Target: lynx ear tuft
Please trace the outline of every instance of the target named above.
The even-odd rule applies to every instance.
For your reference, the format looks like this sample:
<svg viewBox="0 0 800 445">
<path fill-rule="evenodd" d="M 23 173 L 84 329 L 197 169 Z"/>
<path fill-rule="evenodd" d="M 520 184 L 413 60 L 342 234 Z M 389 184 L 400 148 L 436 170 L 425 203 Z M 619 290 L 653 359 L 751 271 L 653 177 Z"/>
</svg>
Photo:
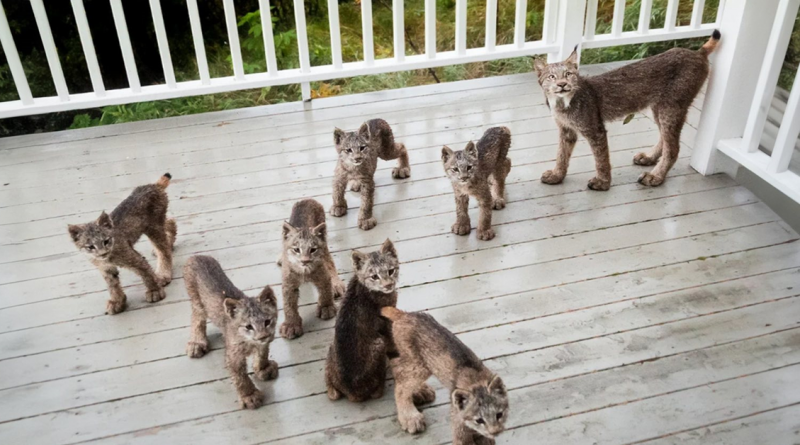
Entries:
<svg viewBox="0 0 800 445">
<path fill-rule="evenodd" d="M 234 319 L 241 306 L 241 301 L 237 299 L 225 298 L 223 302 L 223 305 L 225 312 L 230 319 Z"/>
<path fill-rule="evenodd" d="M 542 57 L 534 57 L 533 60 L 533 65 L 536 72 L 539 73 L 543 72 L 547 67 L 547 63 L 545 59 Z"/>
<path fill-rule="evenodd" d="M 356 271 L 360 270 L 366 258 L 366 254 L 356 250 L 353 250 L 351 255 L 353 266 Z"/>
<path fill-rule="evenodd" d="M 293 233 L 297 231 L 297 229 L 288 222 L 284 221 L 282 231 L 284 240 L 288 239 L 288 236 Z"/>
<path fill-rule="evenodd" d="M 565 61 L 566 64 L 570 64 L 575 66 L 576 68 L 578 65 L 578 45 L 576 45 L 573 51 L 570 55 Z"/>
<path fill-rule="evenodd" d="M 381 248 L 380 253 L 390 255 L 396 258 L 397 258 L 397 253 L 395 248 L 391 240 L 387 238 L 382 245 Z"/>
<path fill-rule="evenodd" d="M 371 134 L 368 122 L 364 122 L 360 127 L 358 131 L 359 135 L 367 141 L 369 141 L 371 137 Z"/>
<path fill-rule="evenodd" d="M 455 389 L 451 395 L 451 400 L 452 404 L 456 409 L 457 411 L 461 411 L 465 409 L 469 402 L 472 397 L 471 393 L 467 391 L 459 389 Z"/>
<path fill-rule="evenodd" d="M 72 224 L 68 225 L 68 231 L 73 241 L 77 241 L 78 238 L 83 231 L 83 227 L 79 225 L 70 225 Z"/>
<path fill-rule="evenodd" d="M 107 228 L 113 228 L 113 223 L 111 219 L 108 214 L 104 211 L 103 211 L 96 221 L 97 224 L 102 227 Z"/>
<path fill-rule="evenodd" d="M 470 157 L 474 158 L 478 158 L 478 152 L 476 146 L 471 140 L 467 145 L 465 149 L 466 154 Z"/>
<path fill-rule="evenodd" d="M 341 144 L 345 137 L 345 132 L 341 129 L 337 127 L 334 130 L 334 142 L 337 147 Z"/>
<path fill-rule="evenodd" d="M 311 229 L 311 231 L 313 235 L 321 238 L 324 240 L 326 237 L 327 232 L 326 229 L 326 223 L 323 222 Z"/>
<path fill-rule="evenodd" d="M 488 386 L 489 391 L 497 394 L 502 396 L 506 394 L 506 388 L 501 378 L 496 374 L 491 381 Z"/>
<path fill-rule="evenodd" d="M 447 162 L 453 155 L 454 153 L 452 149 L 445 145 L 442 149 L 442 158 L 443 162 Z"/>
<path fill-rule="evenodd" d="M 277 300 L 275 296 L 274 292 L 271 287 L 267 285 L 258 296 L 258 301 L 262 304 L 268 304 L 273 306 L 277 306 Z"/>
</svg>

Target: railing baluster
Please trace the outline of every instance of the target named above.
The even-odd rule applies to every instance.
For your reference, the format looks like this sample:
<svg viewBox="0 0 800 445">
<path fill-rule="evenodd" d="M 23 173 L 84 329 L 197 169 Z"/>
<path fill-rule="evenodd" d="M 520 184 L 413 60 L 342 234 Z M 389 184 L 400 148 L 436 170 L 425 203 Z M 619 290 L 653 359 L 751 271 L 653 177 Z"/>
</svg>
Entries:
<svg viewBox="0 0 800 445">
<path fill-rule="evenodd" d="M 724 11 L 726 0 L 719 0 L 716 18 L 715 23 L 719 26 L 720 22 L 721 23 Z"/>
<path fill-rule="evenodd" d="M 262 33 L 265 50 L 265 54 L 268 73 L 271 75 L 277 75 L 278 71 L 275 49 L 270 6 L 269 0 L 259 0 L 259 5 L 262 23 Z"/>
<path fill-rule="evenodd" d="M 393 49 L 395 58 L 398 63 L 403 61 L 405 57 L 405 43 L 404 20 L 404 0 L 393 0 L 393 29 L 394 47 Z"/>
<path fill-rule="evenodd" d="M 372 65 L 374 61 L 373 24 L 372 17 L 372 4 L 371 0 L 361 0 L 362 22 L 362 34 L 363 40 L 364 60 L 367 65 Z"/>
<path fill-rule="evenodd" d="M 71 0 L 72 7 L 76 22 L 90 77 L 95 94 L 99 97 L 105 96 L 105 89 L 101 71 L 100 70 L 90 29 L 84 7 L 83 0 Z"/>
<path fill-rule="evenodd" d="M 694 0 L 692 16 L 691 17 L 691 28 L 699 28 L 702 24 L 703 15 L 705 0 Z"/>
<path fill-rule="evenodd" d="M 497 0 L 487 0 L 486 19 L 485 47 L 490 52 L 495 50 L 496 44 L 497 4 Z"/>
<path fill-rule="evenodd" d="M 767 171 L 775 173 L 779 173 L 787 171 L 800 133 L 800 70 L 797 71 L 792 90 L 788 99 L 785 112 L 776 139 L 771 158 L 767 167 Z"/>
<path fill-rule="evenodd" d="M 238 28 L 234 4 L 232 0 L 223 0 L 224 12 L 227 30 L 229 47 L 230 49 L 234 75 L 237 80 L 244 80 L 245 78 L 238 32 Z"/>
<path fill-rule="evenodd" d="M 545 0 L 544 10 L 543 35 L 543 41 L 546 43 L 553 43 L 556 41 L 556 37 L 558 25 L 558 20 L 559 0 Z M 524 14 L 528 14 L 526 10 Z M 516 19 L 520 19 L 518 15 Z M 524 2 L 527 7 L 526 0 L 525 2 Z"/>
<path fill-rule="evenodd" d="M 467 0 L 456 0 L 455 34 L 455 50 L 457 54 L 462 56 L 466 54 L 466 36 Z"/>
<path fill-rule="evenodd" d="M 616 36 L 620 36 L 623 30 L 625 7 L 625 0 L 615 0 L 613 15 L 612 26 L 612 35 Z"/>
<path fill-rule="evenodd" d="M 597 14 L 598 0 L 588 0 L 587 7 L 585 29 L 584 36 L 585 40 L 594 40 L 596 30 Z"/>
<path fill-rule="evenodd" d="M 150 0 L 150 4 L 159 51 L 166 83 L 169 88 L 176 88 L 177 86 L 171 57 L 161 7 L 160 0 Z"/>
<path fill-rule="evenodd" d="M 328 6 L 329 26 L 331 38 L 331 42 L 332 62 L 335 69 L 342 69 L 342 63 L 341 34 L 340 30 L 339 15 L 338 0 L 328 0 Z"/>
<path fill-rule="evenodd" d="M 516 4 L 514 42 L 515 45 L 520 48 L 524 46 L 526 35 L 526 28 L 527 0 L 516 0 Z"/>
<path fill-rule="evenodd" d="M 758 150 L 760 140 L 766 123 L 767 113 L 771 106 L 777 82 L 789 42 L 793 26 L 800 4 L 800 0 L 780 0 L 765 52 L 765 57 L 759 75 L 753 100 L 745 127 L 741 147 L 744 152 L 754 152 Z"/>
<path fill-rule="evenodd" d="M 641 6 L 639 20 L 638 28 L 638 32 L 644 34 L 649 31 L 652 9 L 652 0 L 641 0 Z"/>
<path fill-rule="evenodd" d="M 121 0 L 110 0 L 111 9 L 114 22 L 119 41 L 130 89 L 135 93 L 141 92 L 141 86 L 131 44 L 125 17 L 122 5 Z"/>
<path fill-rule="evenodd" d="M 12 75 L 18 94 L 23 105 L 32 105 L 34 101 L 18 54 L 2 4 L 0 1 L 0 41 Z"/>
<path fill-rule="evenodd" d="M 294 0 L 294 10 L 297 34 L 297 39 L 299 54 L 300 69 L 302 73 L 308 73 L 310 69 L 309 49 L 308 44 L 307 31 L 304 4 L 303 0 Z"/>
<path fill-rule="evenodd" d="M 61 101 L 69 101 L 69 92 L 65 80 L 50 26 L 42 0 L 31 0 L 31 4 L 48 63 L 57 94 Z"/>
<path fill-rule="evenodd" d="M 665 23 L 665 28 L 667 31 L 671 31 L 675 30 L 676 26 L 677 17 L 678 9 L 678 0 L 668 0 L 667 10 L 666 14 Z"/>
<path fill-rule="evenodd" d="M 436 0 L 424 0 L 425 24 L 425 50 L 427 57 L 432 59 L 436 57 Z"/>
<path fill-rule="evenodd" d="M 196 57 L 199 75 L 203 85 L 210 85 L 210 77 L 206 55 L 202 31 L 197 4 L 197 0 L 186 0 Z"/>
</svg>

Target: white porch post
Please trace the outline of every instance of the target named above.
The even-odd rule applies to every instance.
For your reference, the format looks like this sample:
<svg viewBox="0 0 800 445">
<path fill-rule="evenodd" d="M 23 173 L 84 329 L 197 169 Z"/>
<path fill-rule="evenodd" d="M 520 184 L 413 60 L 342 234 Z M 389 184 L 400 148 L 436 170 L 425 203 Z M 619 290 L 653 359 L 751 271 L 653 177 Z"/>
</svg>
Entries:
<svg viewBox="0 0 800 445">
<path fill-rule="evenodd" d="M 586 10 L 587 0 L 560 0 L 558 4 L 557 29 L 557 37 L 556 42 L 559 48 L 558 52 L 548 54 L 548 63 L 559 62 L 565 60 L 572 52 L 582 42 L 584 30 L 584 19 Z M 579 47 L 578 56 L 580 61 L 580 49 Z"/>
<path fill-rule="evenodd" d="M 695 141 L 691 165 L 695 170 L 705 175 L 726 171 L 732 175 L 736 171 L 727 171 L 730 166 L 719 154 L 716 148 L 718 141 L 722 139 L 742 137 L 754 95 L 759 73 L 779 0 L 741 0 L 726 2 L 719 27 L 721 38 L 718 48 L 711 56 L 712 64 L 706 95 Z"/>
</svg>

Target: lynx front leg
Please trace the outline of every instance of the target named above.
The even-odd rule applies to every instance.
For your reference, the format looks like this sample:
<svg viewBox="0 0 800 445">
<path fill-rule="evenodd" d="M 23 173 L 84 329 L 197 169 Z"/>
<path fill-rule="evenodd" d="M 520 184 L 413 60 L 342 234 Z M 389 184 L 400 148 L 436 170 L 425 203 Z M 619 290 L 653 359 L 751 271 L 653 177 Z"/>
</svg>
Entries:
<svg viewBox="0 0 800 445">
<path fill-rule="evenodd" d="M 236 351 L 236 347 L 226 347 L 226 367 L 229 372 L 240 399 L 240 404 L 242 408 L 255 409 L 262 406 L 264 396 L 262 392 L 256 388 L 252 381 L 247 374 L 246 357 L 241 355 L 241 351 Z"/>
<path fill-rule="evenodd" d="M 662 151 L 661 157 L 656 165 L 651 172 L 642 174 L 637 181 L 643 185 L 652 186 L 660 186 L 664 181 L 668 172 L 677 160 L 680 148 L 680 134 L 685 121 L 687 109 L 680 109 L 675 107 L 667 110 L 663 109 L 659 110 L 659 127 L 661 131 Z"/>
<path fill-rule="evenodd" d="M 609 149 L 608 144 L 607 133 L 603 125 L 599 124 L 599 128 L 584 134 L 589 142 L 594 157 L 596 168 L 596 176 L 588 182 L 588 188 L 593 190 L 602 191 L 606 191 L 610 188 L 611 182 L 611 169 Z"/>
<path fill-rule="evenodd" d="M 160 283 L 159 279 L 155 274 L 151 267 L 144 257 L 131 247 L 127 247 L 120 255 L 120 265 L 131 269 L 141 277 L 146 288 L 146 293 L 145 298 L 147 302 L 153 303 L 164 299 L 166 295 L 164 290 Z"/>
<path fill-rule="evenodd" d="M 559 137 L 560 135 L 559 145 L 555 168 L 551 170 L 547 170 L 542 174 L 541 181 L 547 184 L 558 184 L 562 182 L 567 172 L 571 155 L 577 141 L 577 133 L 572 129 L 565 127 L 559 126 Z"/>
<path fill-rule="evenodd" d="M 119 278 L 119 272 L 117 268 L 109 264 L 103 263 L 95 263 L 95 265 L 101 273 L 107 284 L 110 295 L 106 308 L 106 314 L 113 315 L 119 313 L 125 310 L 126 306 L 126 296 L 121 286 Z"/>
<path fill-rule="evenodd" d="M 425 381 L 416 369 L 425 369 L 418 367 L 412 366 L 398 358 L 394 358 L 391 362 L 391 366 L 395 381 L 395 396 L 398 419 L 402 429 L 412 434 L 424 432 L 426 428 L 426 424 L 424 416 L 416 407 L 414 403 L 414 395 Z"/>
<path fill-rule="evenodd" d="M 398 158 L 398 166 L 392 170 L 392 177 L 398 179 L 404 179 L 410 177 L 410 166 L 407 151 L 403 143 L 394 143 L 394 149 L 391 155 L 391 159 Z"/>
<path fill-rule="evenodd" d="M 253 368 L 255 378 L 262 381 L 272 380 L 278 377 L 279 369 L 277 362 L 269 359 L 269 343 L 258 350 L 257 351 L 254 359 Z"/>
<path fill-rule="evenodd" d="M 460 191 L 454 188 L 456 207 L 456 221 L 451 230 L 454 234 L 461 235 L 468 235 L 471 230 L 471 221 L 468 213 L 469 195 L 461 193 Z"/>
<path fill-rule="evenodd" d="M 348 182 L 346 175 L 337 168 L 333 182 L 333 204 L 330 210 L 331 215 L 337 217 L 344 216 L 347 212 L 347 203 L 345 198 L 345 194 Z"/>
<path fill-rule="evenodd" d="M 493 203 L 491 192 L 488 187 L 479 194 L 476 197 L 478 201 L 480 210 L 478 228 L 477 226 L 478 239 L 483 240 L 490 240 L 495 237 L 495 233 L 491 226 Z"/>
<path fill-rule="evenodd" d="M 319 296 L 317 307 L 317 317 L 324 320 L 334 318 L 337 312 L 334 302 L 334 298 L 331 278 L 328 274 L 318 273 L 315 278 L 314 283 L 317 288 Z"/>
<path fill-rule="evenodd" d="M 372 213 L 374 201 L 375 184 L 372 178 L 366 179 L 366 178 L 362 180 L 361 191 L 361 206 L 358 221 L 359 227 L 363 230 L 370 230 L 376 226 L 377 222 Z"/>
<path fill-rule="evenodd" d="M 280 328 L 280 333 L 284 338 L 293 339 L 303 335 L 303 326 L 302 319 L 298 311 L 299 288 L 300 284 L 297 280 L 292 278 L 283 280 L 283 307 L 285 319 Z"/>
<path fill-rule="evenodd" d="M 187 355 L 191 358 L 199 358 L 205 355 L 208 350 L 208 343 L 206 326 L 207 320 L 207 315 L 201 302 L 199 294 L 194 286 L 187 285 L 187 292 L 190 297 L 192 310 L 191 321 L 191 334 L 189 342 L 187 344 Z"/>
</svg>

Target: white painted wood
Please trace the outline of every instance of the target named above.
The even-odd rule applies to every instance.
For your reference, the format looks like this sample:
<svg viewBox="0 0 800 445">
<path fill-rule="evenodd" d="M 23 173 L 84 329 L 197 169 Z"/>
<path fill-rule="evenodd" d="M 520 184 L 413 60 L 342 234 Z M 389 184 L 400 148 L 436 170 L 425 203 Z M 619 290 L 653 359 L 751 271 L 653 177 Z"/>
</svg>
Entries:
<svg viewBox="0 0 800 445">
<path fill-rule="evenodd" d="M 727 0 L 719 0 L 718 5 L 717 13 L 715 21 L 716 24 L 720 24 L 722 21 L 722 19 L 724 12 L 726 1 Z"/>
<path fill-rule="evenodd" d="M 210 78 L 202 30 L 197 4 L 197 0 L 186 0 L 195 51 L 196 58 L 201 85 L 210 85 Z"/>
<path fill-rule="evenodd" d="M 331 37 L 331 44 L 332 62 L 335 69 L 341 69 L 342 67 L 341 30 L 340 32 L 339 13 L 338 0 L 328 0 L 328 10 L 329 26 Z M 395 36 L 395 47 L 397 47 L 397 40 Z"/>
<path fill-rule="evenodd" d="M 83 0 L 71 0 L 72 8 L 80 38 L 88 70 L 95 95 L 101 97 L 105 95 L 105 88 L 104 83 L 96 54 L 92 36 L 85 10 Z"/>
<path fill-rule="evenodd" d="M 393 24 L 393 45 L 395 59 L 398 63 L 402 63 L 405 59 L 405 53 L 404 4 L 404 0 L 392 0 Z"/>
<path fill-rule="evenodd" d="M 31 7 L 32 7 L 36 23 L 49 66 L 51 76 L 58 96 L 61 101 L 69 101 L 69 92 L 66 83 L 48 19 L 42 0 L 31 0 Z"/>
<path fill-rule="evenodd" d="M 702 23 L 704 8 L 705 4 L 705 0 L 693 0 L 693 7 L 690 25 L 695 28 L 699 27 Z"/>
<path fill-rule="evenodd" d="M 13 78 L 21 102 L 23 106 L 29 106 L 34 104 L 34 102 L 14 41 L 5 13 L 2 3 L 0 3 L 0 43 L 2 43 L 3 50 Z"/>
<path fill-rule="evenodd" d="M 486 15 L 486 29 L 485 46 L 488 51 L 493 51 L 496 46 L 496 36 L 497 14 L 497 0 L 487 0 Z"/>
<path fill-rule="evenodd" d="M 589 41 L 593 40 L 595 38 L 597 15 L 598 0 L 588 0 L 587 3 L 586 22 L 585 27 L 584 40 Z"/>
<path fill-rule="evenodd" d="M 111 5 L 112 13 L 126 71 L 129 87 L 132 93 L 138 94 L 142 93 L 142 90 L 134 57 L 129 35 L 127 25 L 121 0 L 109 0 Z M 113 96 L 109 91 L 103 99 L 106 100 Z M 77 94 L 72 97 L 76 98 Z"/>
<path fill-rule="evenodd" d="M 526 24 L 527 4 L 527 0 L 516 0 L 514 34 L 514 44 L 519 48 L 525 44 L 526 40 Z M 552 4 L 552 0 L 545 5 L 547 9 L 548 4 Z M 544 14 L 547 20 L 548 15 Z M 545 38 L 545 42 L 547 42 L 546 37 Z"/>
<path fill-rule="evenodd" d="M 584 28 L 584 23 L 577 17 L 583 17 L 586 6 L 586 0 L 573 0 L 571 1 L 562 1 L 558 4 L 560 9 L 557 11 L 558 23 L 557 27 L 558 31 L 557 39 L 559 48 L 559 51 L 548 55 L 549 62 L 557 62 L 565 60 L 574 50 L 578 49 L 578 61 L 580 64 L 580 54 L 581 50 L 580 45 L 582 41 Z"/>
<path fill-rule="evenodd" d="M 777 173 L 781 173 L 788 170 L 791 159 L 796 147 L 800 133 L 800 87 L 792 89 L 786 107 L 776 139 L 769 163 L 767 167 L 767 172 Z M 800 85 L 800 73 L 795 75 L 794 85 Z"/>
<path fill-rule="evenodd" d="M 668 31 L 672 31 L 676 29 L 677 23 L 678 4 L 678 0 L 668 0 L 667 8 L 666 13 L 664 30 Z"/>
<path fill-rule="evenodd" d="M 304 83 L 301 83 L 301 95 L 302 99 L 304 102 L 308 102 L 312 99 L 310 83 L 306 82 L 302 82 Z"/>
<path fill-rule="evenodd" d="M 652 0 L 642 0 L 641 5 L 638 27 L 638 32 L 644 34 L 648 33 L 650 26 L 651 17 L 652 11 Z"/>
<path fill-rule="evenodd" d="M 703 37 L 711 35 L 716 26 L 715 24 L 706 24 L 697 29 L 687 26 L 675 28 L 672 32 L 662 29 L 650 29 L 647 34 L 642 34 L 637 31 L 622 32 L 618 37 L 611 34 L 596 35 L 593 40 L 585 40 L 582 48 L 598 48 L 612 46 L 635 44 L 658 41 L 674 38 L 678 39 Z"/>
<path fill-rule="evenodd" d="M 793 172 L 788 170 L 778 173 L 769 170 L 770 156 L 760 151 L 752 152 L 745 152 L 742 147 L 742 140 L 738 138 L 731 139 L 723 139 L 719 141 L 717 146 L 718 150 L 763 179 L 778 190 L 794 201 L 800 203 L 800 176 Z"/>
<path fill-rule="evenodd" d="M 367 66 L 374 64 L 374 52 L 373 31 L 372 0 L 361 0 L 362 32 L 363 41 L 364 61 Z"/>
<path fill-rule="evenodd" d="M 611 35 L 618 37 L 622 34 L 623 31 L 624 17 L 626 2 L 625 0 L 615 0 L 612 23 L 611 31 Z"/>
<path fill-rule="evenodd" d="M 300 73 L 308 73 L 311 69 L 309 56 L 309 52 L 304 2 L 303 0 L 293 0 L 299 55 Z M 310 99 L 310 95 L 306 95 L 307 90 L 310 91 L 310 87 L 306 85 L 307 86 L 303 86 L 303 100 L 307 100 Z"/>
<path fill-rule="evenodd" d="M 466 46 L 467 30 L 466 26 L 467 16 L 467 0 L 456 0 L 455 25 L 455 51 L 460 56 L 466 55 Z"/>
<path fill-rule="evenodd" d="M 153 18 L 155 31 L 163 70 L 166 82 L 169 87 L 173 89 L 177 87 L 168 41 L 161 8 L 160 0 L 150 0 L 150 7 Z"/>
<path fill-rule="evenodd" d="M 425 54 L 428 59 L 434 59 L 437 57 L 436 50 L 436 4 L 435 0 L 424 0 L 425 30 Z"/>
<path fill-rule="evenodd" d="M 752 104 L 744 131 L 742 148 L 747 152 L 754 152 L 758 150 L 759 141 L 764 130 L 767 115 L 775 90 L 778 78 L 782 67 L 795 20 L 800 4 L 800 0 L 779 0 L 776 14 L 770 30 L 769 39 L 764 52 L 764 56 L 755 90 Z"/>
<path fill-rule="evenodd" d="M 233 0 L 223 0 L 224 11 L 228 40 L 228 45 L 230 49 L 234 78 L 237 82 L 245 79 L 245 76 L 239 39 L 237 19 Z M 299 39 L 300 30 L 298 30 L 298 41 Z"/>
<path fill-rule="evenodd" d="M 548 43 L 553 43 L 557 40 L 558 27 L 560 22 L 559 11 L 561 7 L 561 0 L 545 0 L 544 17 L 543 28 L 542 32 L 544 41 Z M 577 17 L 571 17 L 574 19 Z"/>
<path fill-rule="evenodd" d="M 275 50 L 271 11 L 269 0 L 259 0 L 259 10 L 261 11 L 262 25 L 262 34 L 264 42 L 267 71 L 270 75 L 275 76 L 278 74 L 278 69 Z M 336 47 L 333 43 L 334 36 L 332 35 L 332 48 L 335 54 Z M 338 29 L 338 8 L 335 12 L 337 21 L 337 31 Z M 339 60 L 341 63 L 341 49 L 339 45 Z M 338 31 L 336 37 L 338 40 Z"/>
</svg>

